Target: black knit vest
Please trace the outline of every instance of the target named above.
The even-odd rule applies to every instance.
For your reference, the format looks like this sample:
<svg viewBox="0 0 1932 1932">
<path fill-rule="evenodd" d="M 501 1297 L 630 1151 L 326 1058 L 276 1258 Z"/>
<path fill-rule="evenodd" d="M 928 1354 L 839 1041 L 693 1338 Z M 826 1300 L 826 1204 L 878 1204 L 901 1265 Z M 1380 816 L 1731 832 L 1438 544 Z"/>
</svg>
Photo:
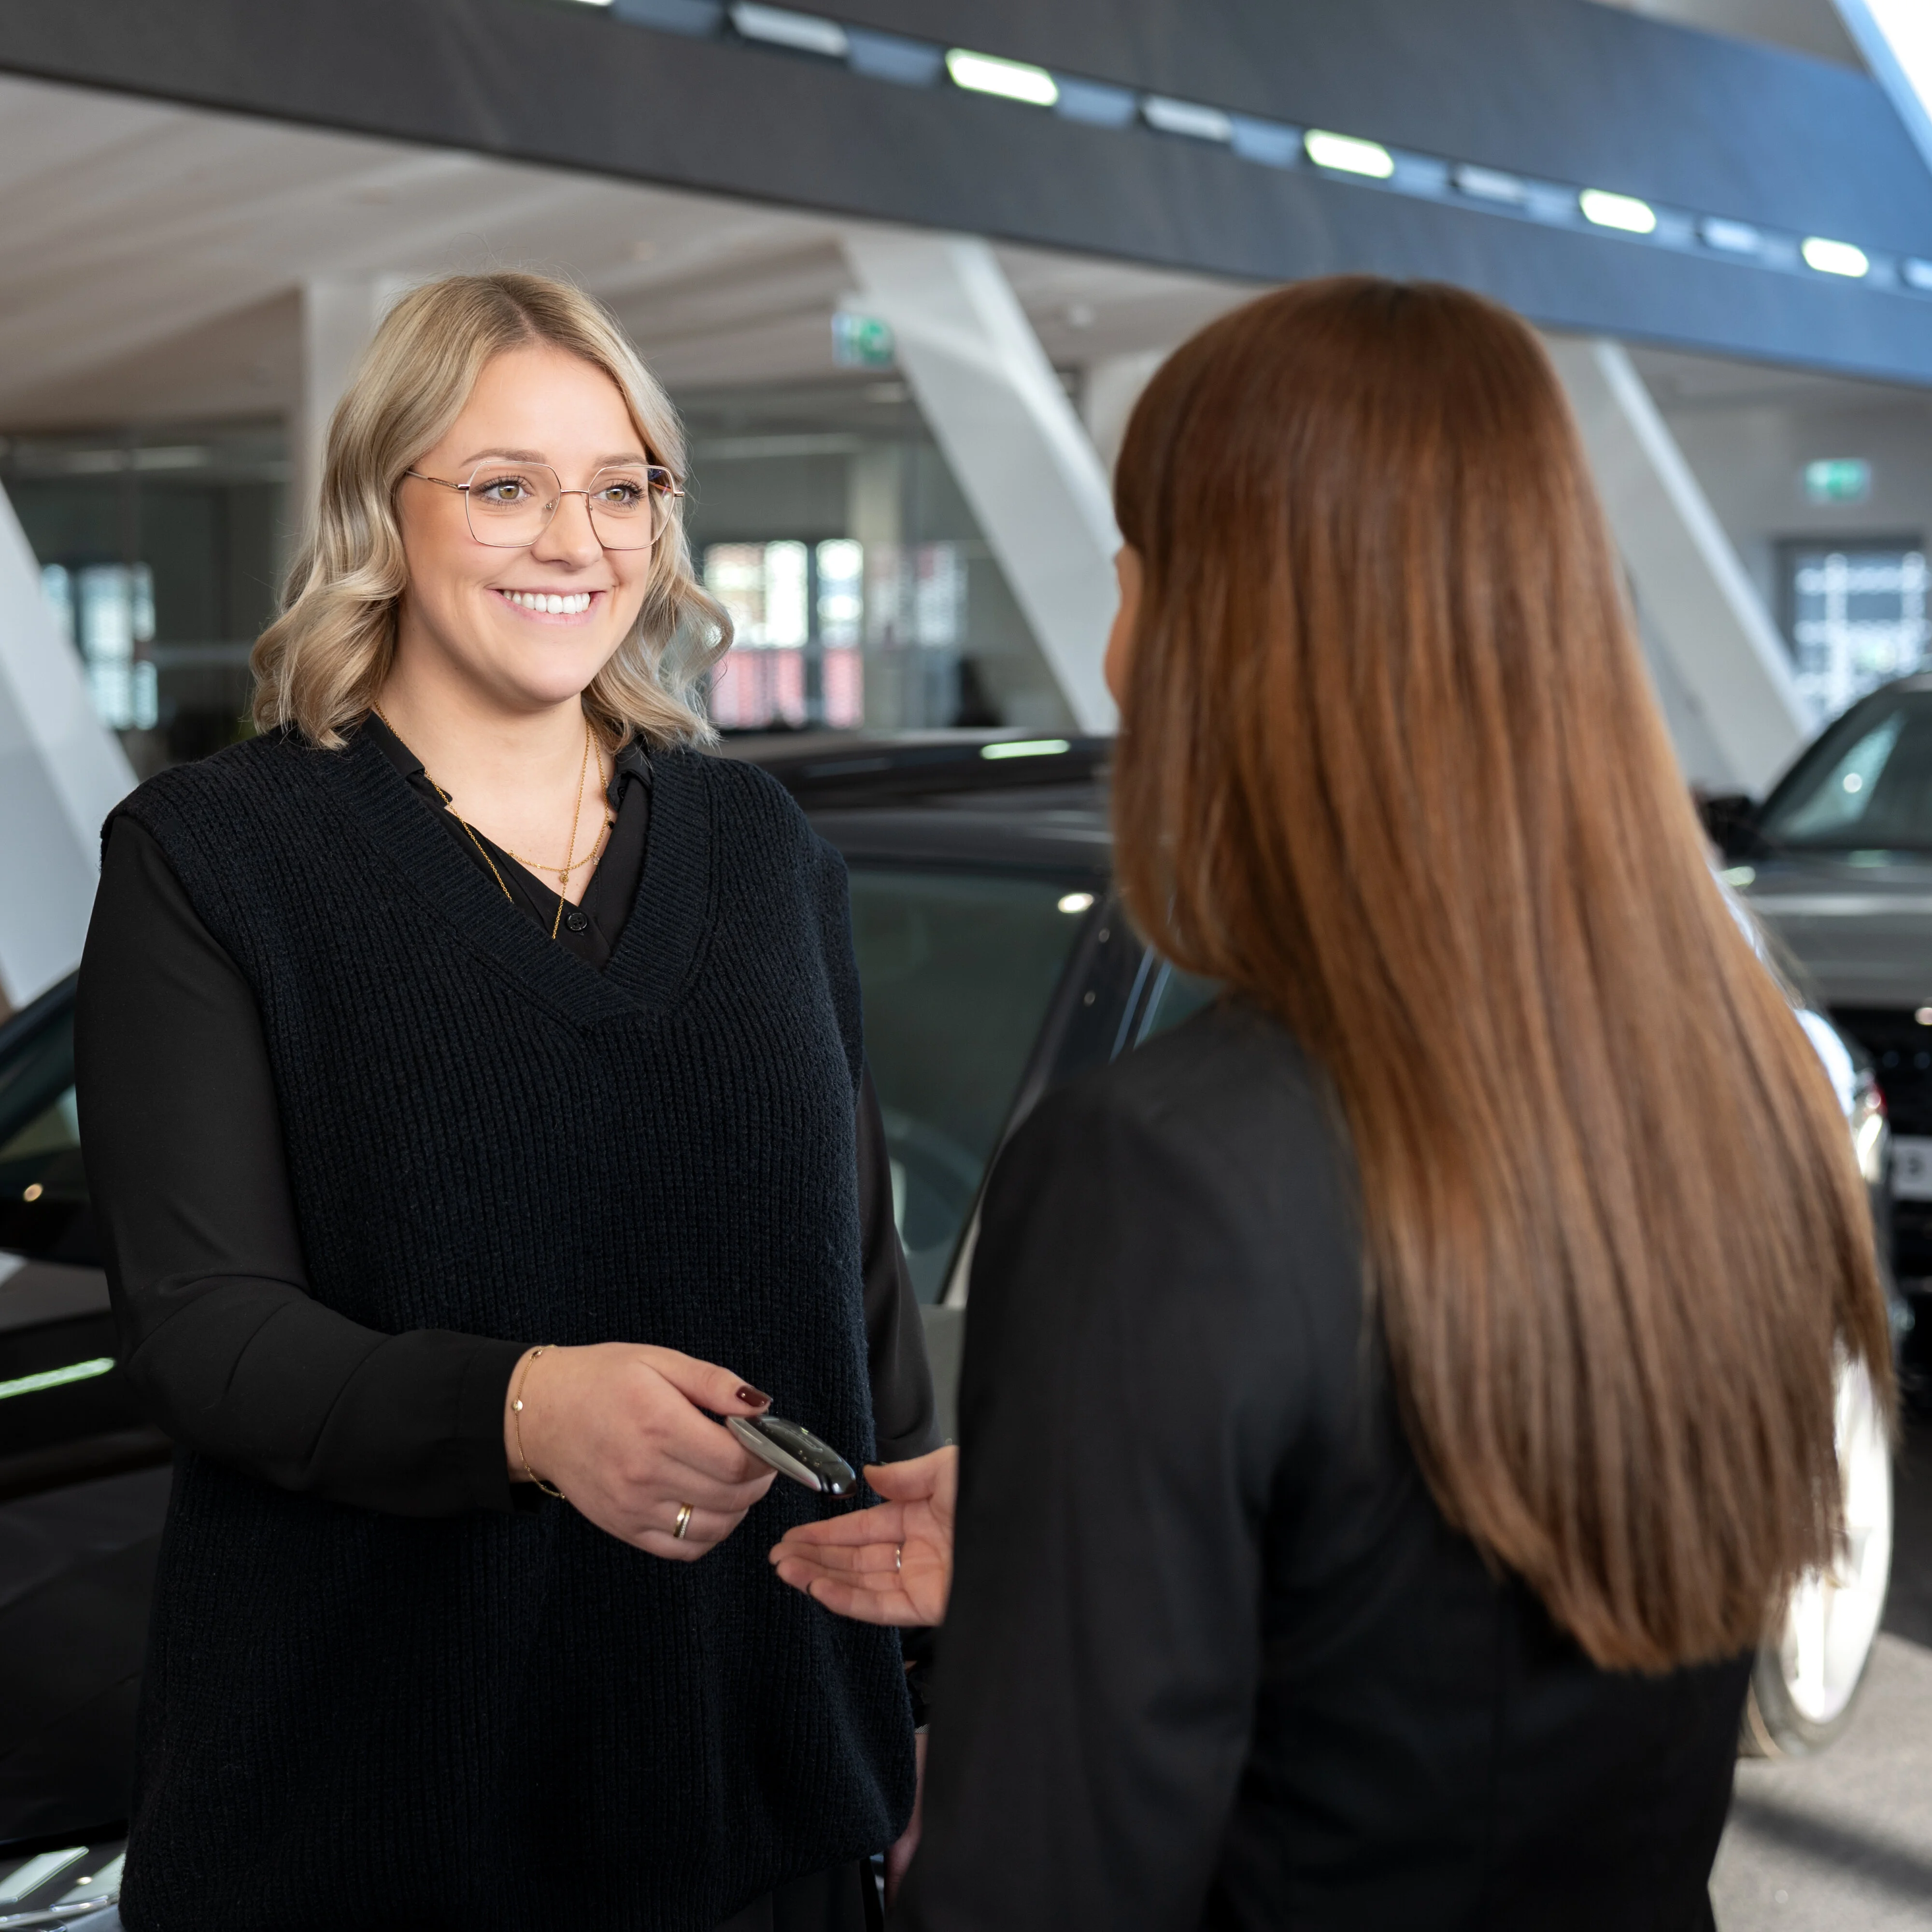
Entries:
<svg viewBox="0 0 1932 1932">
<path fill-rule="evenodd" d="M 858 1463 L 873 1453 L 856 1200 L 854 1112 L 861 1034 L 842 867 L 774 782 L 752 766 L 685 752 L 656 758 L 650 847 L 637 905 L 602 974 L 552 943 L 471 865 L 373 744 L 332 753 L 268 736 L 151 779 L 122 807 L 159 842 L 202 921 L 248 977 L 260 1009 L 312 1292 L 324 1304 L 380 1331 L 440 1328 L 532 1343 L 644 1340 L 729 1366 Z M 725 1544 L 689 1565 L 638 1552 L 554 1502 L 535 1515 L 410 1520 L 296 1496 L 198 1454 L 179 1458 L 160 1566 L 144 1691 L 124 1916 L 136 1932 L 470 1932 L 560 1925 L 704 1932 L 776 1883 L 884 1847 L 903 1826 L 913 1796 L 910 1724 L 896 1635 L 836 1619 L 776 1580 L 766 1552 L 820 1501 L 781 1480 Z"/>
</svg>

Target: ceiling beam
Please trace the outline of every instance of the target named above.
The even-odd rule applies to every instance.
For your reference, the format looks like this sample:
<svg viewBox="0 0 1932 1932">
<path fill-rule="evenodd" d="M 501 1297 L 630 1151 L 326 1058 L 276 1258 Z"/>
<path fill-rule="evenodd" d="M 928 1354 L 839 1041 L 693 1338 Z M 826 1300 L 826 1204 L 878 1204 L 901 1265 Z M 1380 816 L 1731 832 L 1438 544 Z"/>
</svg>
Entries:
<svg viewBox="0 0 1932 1932">
<path fill-rule="evenodd" d="M 834 62 L 721 38 L 699 40 L 636 26 L 603 9 L 524 0 L 349 0 L 265 8 L 259 0 L 74 0 L 65 6 L 0 9 L 0 70 L 846 215 L 952 230 L 1265 282 L 1348 269 L 1443 279 L 1484 290 L 1546 325 L 1932 385 L 1932 297 L 1724 259 L 1694 243 L 1678 248 L 1510 216 L 1455 192 L 1419 197 L 1132 126 L 1104 128 L 945 86 L 900 87 Z M 1932 258 L 1932 183 L 1882 91 L 1865 75 L 1574 0 L 1285 1 L 1268 8 L 1210 0 L 839 0 L 838 16 L 1043 60 L 1071 74 L 1412 146 L 1423 154 L 1648 196 L 1660 205 Z"/>
</svg>

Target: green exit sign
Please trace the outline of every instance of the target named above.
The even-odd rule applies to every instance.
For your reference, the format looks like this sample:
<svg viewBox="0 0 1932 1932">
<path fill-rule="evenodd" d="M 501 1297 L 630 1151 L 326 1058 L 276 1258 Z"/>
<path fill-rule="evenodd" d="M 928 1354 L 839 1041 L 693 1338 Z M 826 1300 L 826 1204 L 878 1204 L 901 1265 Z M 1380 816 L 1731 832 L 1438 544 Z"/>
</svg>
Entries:
<svg viewBox="0 0 1932 1932">
<path fill-rule="evenodd" d="M 1816 504 L 1851 503 L 1865 501 L 1870 490 L 1870 465 L 1862 458 L 1832 458 L 1810 462 L 1804 467 L 1804 483 L 1808 500 Z"/>
<path fill-rule="evenodd" d="M 880 319 L 842 310 L 832 316 L 832 345 L 835 364 L 843 368 L 891 369 L 895 363 L 895 341 L 890 326 Z"/>
</svg>

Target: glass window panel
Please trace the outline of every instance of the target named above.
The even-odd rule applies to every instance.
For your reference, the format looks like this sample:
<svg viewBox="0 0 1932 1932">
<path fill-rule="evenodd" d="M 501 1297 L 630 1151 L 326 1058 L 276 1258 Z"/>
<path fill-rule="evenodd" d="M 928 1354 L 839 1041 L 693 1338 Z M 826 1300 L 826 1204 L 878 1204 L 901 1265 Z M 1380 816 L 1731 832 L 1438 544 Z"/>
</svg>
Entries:
<svg viewBox="0 0 1932 1932">
<path fill-rule="evenodd" d="M 895 1210 L 915 1288 L 922 1301 L 936 1301 L 986 1164 L 994 1149 L 1082 920 L 1059 908 L 1067 885 L 1038 879 L 854 866 L 851 877 L 854 940 L 864 992 L 866 1053 L 881 1102 L 892 1167 Z"/>
</svg>

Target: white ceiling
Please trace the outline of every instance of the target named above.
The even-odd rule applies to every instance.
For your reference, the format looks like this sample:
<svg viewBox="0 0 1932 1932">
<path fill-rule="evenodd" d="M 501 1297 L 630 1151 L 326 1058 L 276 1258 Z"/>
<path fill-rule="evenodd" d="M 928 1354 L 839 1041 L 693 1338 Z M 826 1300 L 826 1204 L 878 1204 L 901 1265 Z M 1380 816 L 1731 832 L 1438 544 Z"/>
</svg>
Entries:
<svg viewBox="0 0 1932 1932">
<path fill-rule="evenodd" d="M 832 376 L 830 316 L 849 286 L 836 222 L 811 214 L 0 76 L 0 430 L 19 430 L 287 413 L 298 392 L 299 285 L 308 278 L 527 267 L 577 278 L 613 306 L 672 391 Z M 1002 258 L 1052 356 L 1064 365 L 1173 344 L 1245 292 L 1232 284 L 1036 250 L 1010 250 Z"/>
</svg>

